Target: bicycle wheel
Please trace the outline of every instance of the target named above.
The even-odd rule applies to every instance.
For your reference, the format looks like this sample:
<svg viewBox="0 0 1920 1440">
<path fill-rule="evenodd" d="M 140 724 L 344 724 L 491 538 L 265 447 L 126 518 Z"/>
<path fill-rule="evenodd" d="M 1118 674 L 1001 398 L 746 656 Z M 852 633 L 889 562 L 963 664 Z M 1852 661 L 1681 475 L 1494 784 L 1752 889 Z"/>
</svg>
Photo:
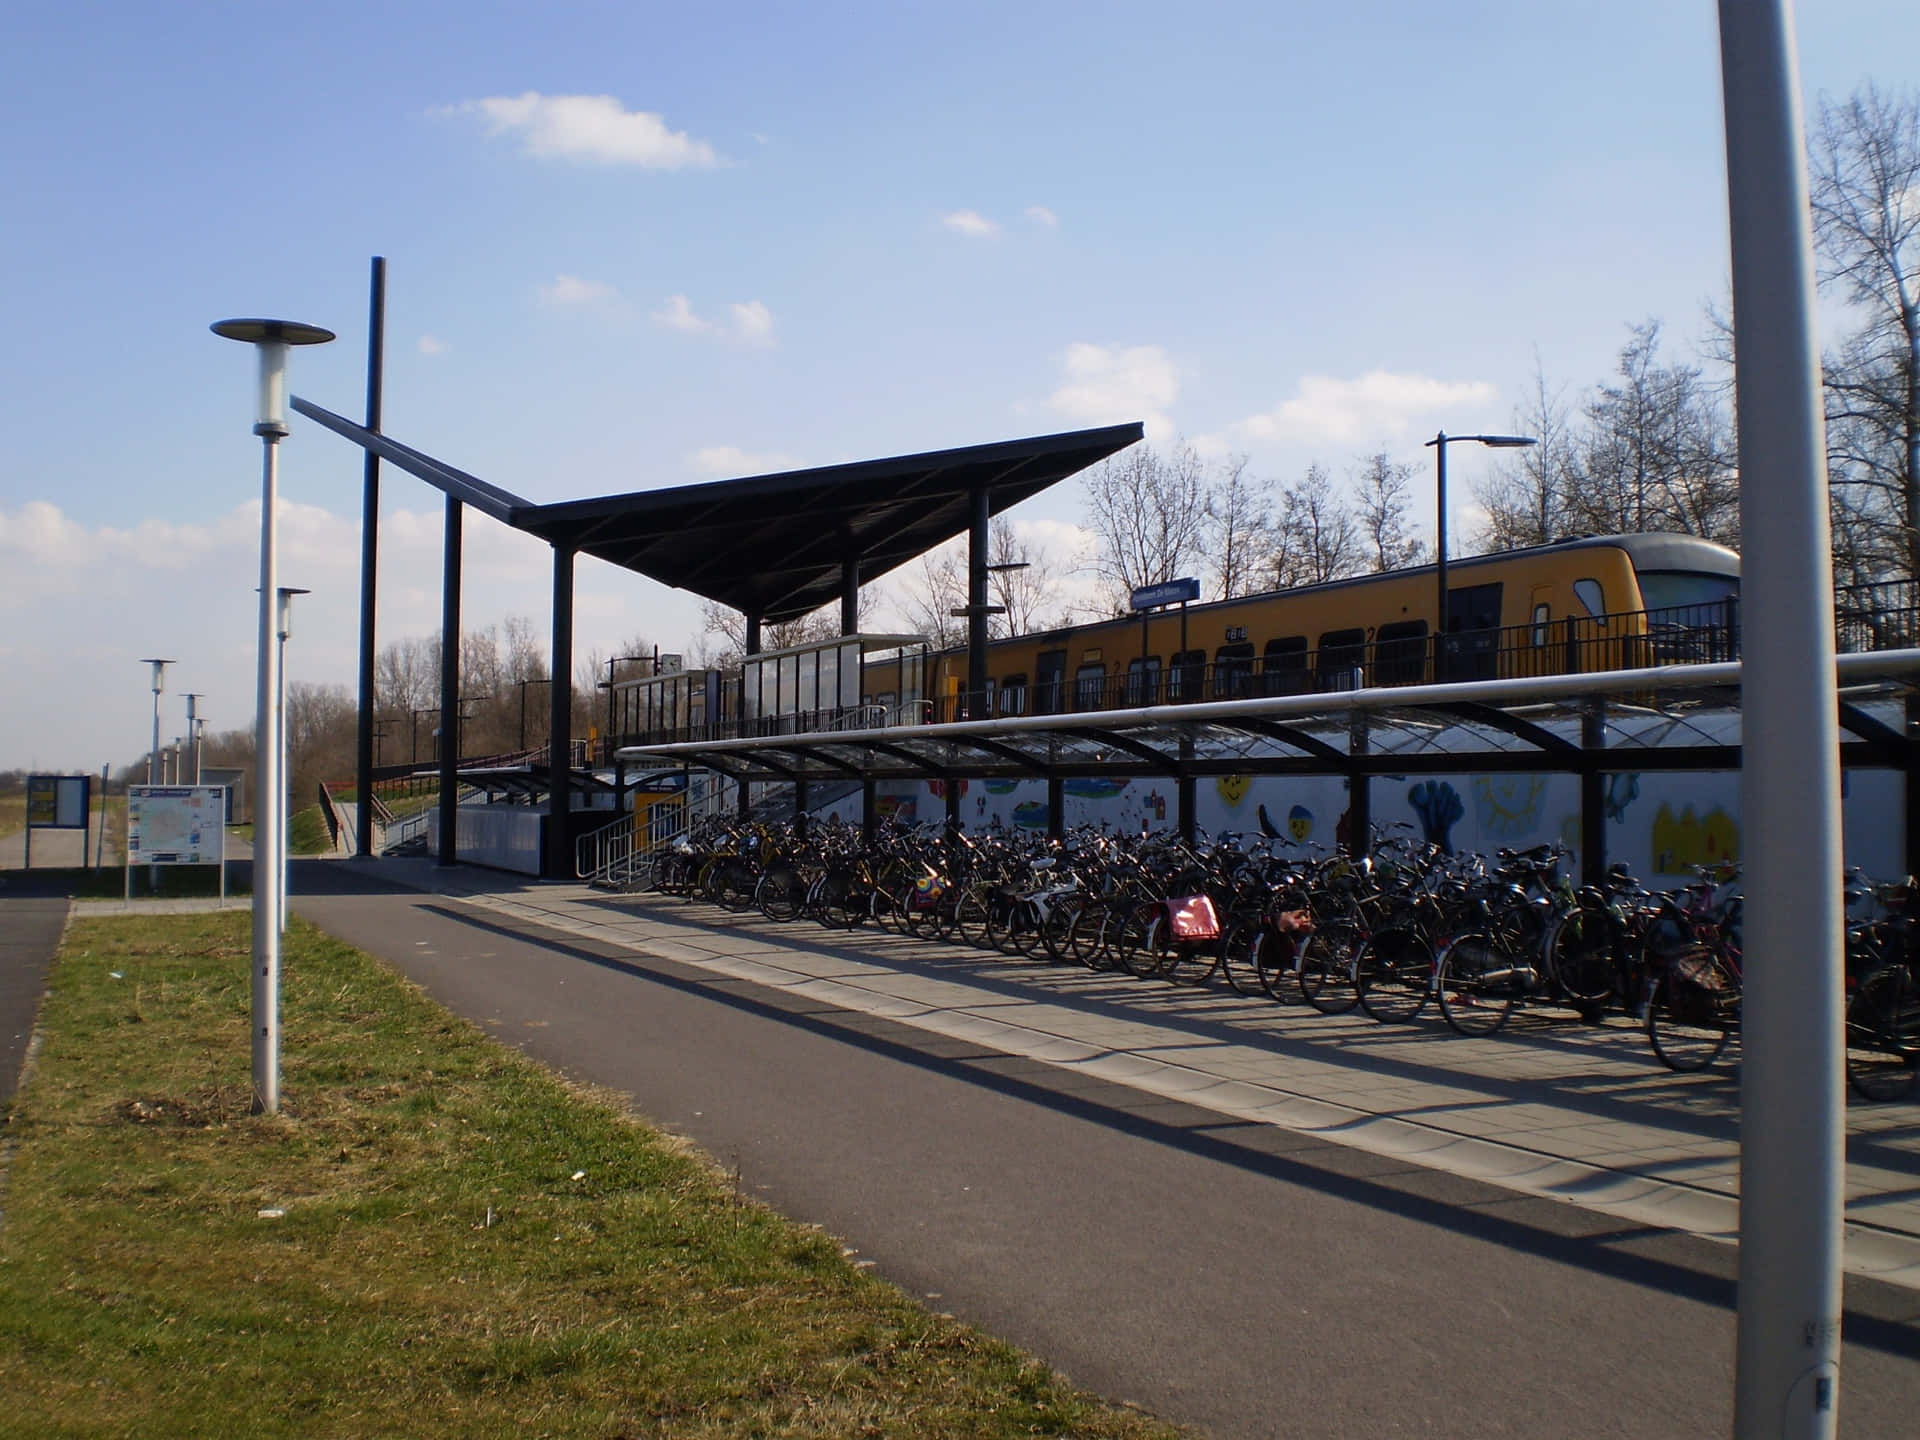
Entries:
<svg viewBox="0 0 1920 1440">
<path fill-rule="evenodd" d="M 1848 1004 L 1846 1013 L 1847 1077 L 1855 1092 L 1868 1101 L 1883 1102 L 1907 1099 L 1914 1093 L 1920 1074 L 1920 985 L 1906 965 L 1892 964 L 1867 976 Z"/>
<path fill-rule="evenodd" d="M 722 908 L 734 913 L 743 912 L 752 904 L 759 879 L 744 862 L 737 860 L 724 864 L 716 878 L 713 897 Z"/>
<path fill-rule="evenodd" d="M 1220 949 L 1220 968 L 1227 983 L 1234 992 L 1244 995 L 1259 993 L 1261 988 L 1253 954 L 1262 929 L 1258 919 L 1249 919 L 1232 925 L 1222 939 Z"/>
<path fill-rule="evenodd" d="M 765 872 L 760 878 L 753 894 L 759 909 L 771 921 L 788 921 L 799 916 L 806 894 L 806 889 L 797 873 L 783 869 Z"/>
<path fill-rule="evenodd" d="M 1494 1034 L 1507 1022 L 1520 998 L 1523 986 L 1512 954 L 1498 937 L 1490 934 L 1472 934 L 1455 939 L 1439 962 L 1434 982 L 1443 1016 L 1451 1027 L 1462 1036 L 1482 1037 Z"/>
<path fill-rule="evenodd" d="M 1080 907 L 1065 899 L 1053 902 L 1039 931 L 1048 958 L 1060 964 L 1078 958 L 1074 951 L 1076 924 Z"/>
<path fill-rule="evenodd" d="M 1284 1005 L 1300 1005 L 1305 999 L 1301 984 L 1300 956 L 1296 952 L 1295 937 L 1280 935 L 1265 925 L 1256 923 L 1249 947 L 1251 965 L 1260 989 L 1277 1002 Z"/>
<path fill-rule="evenodd" d="M 1089 970 L 1097 972 L 1113 969 L 1113 963 L 1109 947 L 1109 927 L 1112 911 L 1106 904 L 1095 902 L 1082 907 L 1074 922 L 1074 952 L 1077 959 Z"/>
<path fill-rule="evenodd" d="M 1340 925 L 1321 925 L 1308 935 L 1300 953 L 1297 968 L 1299 990 L 1309 1004 L 1322 1015 L 1346 1014 L 1358 1005 L 1360 998 L 1355 977 L 1357 933 Z"/>
<path fill-rule="evenodd" d="M 1163 949 L 1162 962 L 1158 973 L 1170 982 L 1195 986 L 1206 984 L 1219 971 L 1221 963 L 1221 939 L 1211 941 L 1169 942 Z"/>
<path fill-rule="evenodd" d="M 1148 978 L 1158 968 L 1159 955 L 1152 945 L 1154 924 L 1158 920 L 1164 927 L 1164 915 L 1156 904 L 1148 904 L 1129 908 L 1112 929 L 1109 944 L 1110 957 L 1116 967 L 1137 978 Z"/>
<path fill-rule="evenodd" d="M 1670 1069 L 1684 1073 L 1705 1070 L 1723 1053 L 1738 1017 L 1739 979 L 1724 959 L 1702 947 L 1667 958 L 1650 1000 L 1646 1021 L 1648 1040 L 1657 1057 Z"/>
<path fill-rule="evenodd" d="M 1432 947 L 1418 931 L 1408 928 L 1395 928 L 1376 933 L 1357 957 L 1355 977 L 1361 1007 L 1374 1019 L 1383 1023 L 1411 1023 L 1421 1014 L 1433 992 L 1434 960 Z"/>
<path fill-rule="evenodd" d="M 1553 936 L 1549 958 L 1550 973 L 1556 978 L 1563 997 L 1588 1018 L 1597 1020 L 1615 994 L 1617 973 L 1611 939 L 1601 918 L 1576 912 L 1568 916 Z"/>
<path fill-rule="evenodd" d="M 988 896 L 983 888 L 971 887 L 959 899 L 953 911 L 952 929 L 953 937 L 976 948 L 985 948 L 989 945 L 988 927 L 990 916 Z"/>
</svg>

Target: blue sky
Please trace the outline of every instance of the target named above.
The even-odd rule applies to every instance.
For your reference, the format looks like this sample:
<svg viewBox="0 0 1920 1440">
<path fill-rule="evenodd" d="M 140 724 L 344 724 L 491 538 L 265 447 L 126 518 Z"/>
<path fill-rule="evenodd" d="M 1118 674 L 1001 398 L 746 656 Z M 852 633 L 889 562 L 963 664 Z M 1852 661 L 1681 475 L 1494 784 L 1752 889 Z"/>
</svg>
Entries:
<svg viewBox="0 0 1920 1440">
<path fill-rule="evenodd" d="M 1680 353 L 1726 276 L 1724 172 L 1715 9 L 1708 3 L 1355 3 L 1337 7 L 1245 4 L 868 5 L 64 4 L 14 12 L 0 67 L 0 257 L 10 278 L 0 457 L 0 765 L 94 768 L 141 752 L 150 718 L 141 655 L 179 656 L 162 725 L 177 734 L 180 690 L 200 690 L 215 729 L 250 724 L 258 481 L 247 356 L 205 328 L 224 315 L 276 314 L 330 326 L 341 341 L 294 357 L 293 390 L 350 415 L 363 406 L 368 257 L 390 259 L 386 426 L 397 437 L 538 501 L 570 498 L 1139 419 L 1280 479 L 1381 449 L 1425 472 L 1424 435 L 1507 425 L 1538 363 L 1575 392 L 1606 374 L 1631 322 L 1661 317 Z M 283 581 L 309 587 L 288 659 L 293 681 L 352 682 L 360 459 L 344 442 L 300 422 L 284 456 Z M 1807 97 L 1912 81 L 1889 57 L 1920 53 L 1920 7 L 1891 0 L 1839 0 L 1801 8 L 1801 66 Z M 439 497 L 389 471 L 383 553 L 383 640 L 437 624 Z M 635 633 L 683 649 L 698 628 L 698 603 L 594 563 L 581 565 L 578 647 L 608 652 Z M 546 550 L 480 521 L 470 523 L 466 615 L 481 626 L 519 613 L 546 627 Z M 1018 513 L 1043 544 L 1070 542 L 1078 495 L 1068 486 Z M 1463 495 L 1481 458 L 1462 451 L 1453 465 Z"/>
</svg>

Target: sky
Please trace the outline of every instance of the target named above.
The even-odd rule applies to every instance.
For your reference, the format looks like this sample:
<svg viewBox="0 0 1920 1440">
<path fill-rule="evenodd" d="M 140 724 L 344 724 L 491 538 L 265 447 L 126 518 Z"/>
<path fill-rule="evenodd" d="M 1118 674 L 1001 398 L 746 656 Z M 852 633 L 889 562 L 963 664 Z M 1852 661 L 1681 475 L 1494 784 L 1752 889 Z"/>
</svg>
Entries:
<svg viewBox="0 0 1920 1440">
<path fill-rule="evenodd" d="M 188 690 L 215 731 L 252 725 L 260 508 L 250 355 L 207 330 L 224 317 L 266 315 L 327 326 L 339 341 L 292 355 L 291 391 L 354 418 L 364 413 L 370 256 L 388 258 L 385 428 L 390 435 L 536 502 L 573 499 L 1142 420 L 1155 444 L 1185 443 L 1282 481 L 1319 462 L 1340 476 L 1377 450 L 1429 474 L 1428 436 L 1508 428 L 1539 372 L 1577 396 L 1608 373 L 1632 323 L 1659 318 L 1680 358 L 1728 275 L 1716 7 L 1670 0 L 1352 0 L 1341 6 L 1210 3 L 741 4 L 131 3 L 18 6 L 0 62 L 0 259 L 10 280 L 0 382 L 0 769 L 97 770 L 144 753 L 153 715 L 144 656 L 170 656 L 162 739 L 182 733 Z M 287 652 L 291 683 L 354 684 L 362 462 L 358 449 L 296 416 L 281 462 L 280 583 L 304 587 Z M 1800 7 L 1798 35 L 1805 100 L 1910 84 L 1920 13 L 1908 0 L 1832 0 Z M 439 623 L 441 496 L 388 466 L 382 490 L 379 640 L 429 635 Z M 577 571 L 576 653 L 616 654 L 631 639 L 696 650 L 700 602 L 586 558 Z M 470 513 L 462 616 L 471 628 L 549 619 L 549 550 Z M 1084 516 L 1072 482 L 1012 512 L 1018 532 L 1064 557 Z M 1449 461 L 1452 493 L 1469 497 L 1487 454 L 1462 446 Z"/>
</svg>

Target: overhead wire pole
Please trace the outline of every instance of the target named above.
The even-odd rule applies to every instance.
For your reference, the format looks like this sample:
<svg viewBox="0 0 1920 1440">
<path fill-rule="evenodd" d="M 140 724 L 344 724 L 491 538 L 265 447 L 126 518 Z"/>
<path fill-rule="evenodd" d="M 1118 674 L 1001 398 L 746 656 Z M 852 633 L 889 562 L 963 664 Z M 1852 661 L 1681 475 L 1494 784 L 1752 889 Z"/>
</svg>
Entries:
<svg viewBox="0 0 1920 1440">
<path fill-rule="evenodd" d="M 359 706 L 356 761 L 356 856 L 365 858 L 373 855 L 372 772 L 374 768 L 374 712 L 376 701 L 375 663 L 380 456 L 370 448 L 364 454 L 359 653 Z M 386 260 L 376 255 L 371 264 L 366 410 L 366 429 L 378 433 L 382 426 Z"/>
<path fill-rule="evenodd" d="M 1740 1439 L 1832 1437 L 1836 1430 L 1840 1344 L 1844 1150 L 1842 925 L 1838 731 L 1829 523 L 1803 129 L 1790 7 L 1785 0 L 1719 0 L 1728 176 L 1745 610 L 1741 788 L 1746 902 L 1742 1018 L 1741 1219 L 1734 1429 Z"/>
</svg>

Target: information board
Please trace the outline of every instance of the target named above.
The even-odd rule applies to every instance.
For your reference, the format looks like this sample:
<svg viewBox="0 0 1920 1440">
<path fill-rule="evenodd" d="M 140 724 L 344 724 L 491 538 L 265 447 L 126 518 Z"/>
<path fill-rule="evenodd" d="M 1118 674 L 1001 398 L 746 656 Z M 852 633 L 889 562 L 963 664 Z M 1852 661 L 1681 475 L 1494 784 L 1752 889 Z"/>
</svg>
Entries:
<svg viewBox="0 0 1920 1440">
<path fill-rule="evenodd" d="M 129 786 L 127 804 L 127 861 L 129 865 L 219 865 L 224 863 L 224 786 Z"/>
<path fill-rule="evenodd" d="M 27 826 L 34 828 L 84 829 L 89 825 L 90 776 L 31 775 L 27 782 Z"/>
</svg>

